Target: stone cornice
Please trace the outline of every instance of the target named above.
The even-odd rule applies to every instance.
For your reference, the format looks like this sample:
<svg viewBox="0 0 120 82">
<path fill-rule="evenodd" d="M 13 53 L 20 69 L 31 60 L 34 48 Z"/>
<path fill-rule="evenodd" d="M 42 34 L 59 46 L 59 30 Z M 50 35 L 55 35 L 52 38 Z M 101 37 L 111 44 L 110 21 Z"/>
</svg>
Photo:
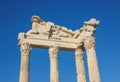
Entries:
<svg viewBox="0 0 120 82">
<path fill-rule="evenodd" d="M 88 43 L 89 42 L 84 42 L 87 37 L 89 36 L 93 36 L 95 31 L 96 31 L 96 28 L 95 27 L 99 24 L 99 20 L 98 22 L 97 20 L 93 18 L 89 21 L 84 22 L 84 23 L 83 27 L 79 30 L 74 31 L 70 30 L 65 27 L 57 25 L 53 24 L 55 23 L 50 22 L 46 22 L 42 20 L 39 16 L 33 16 L 32 19 L 32 29 L 30 30 L 26 33 L 19 33 L 18 40 L 19 40 L 19 44 L 20 46 L 21 42 L 25 42 L 30 44 L 32 46 L 30 47 L 41 48 L 49 48 L 50 45 L 54 43 L 56 45 L 60 48 L 58 49 L 64 50 L 68 50 L 73 51 L 77 48 L 83 46 L 85 44 L 87 45 Z M 85 47 L 87 48 L 89 46 Z"/>
</svg>

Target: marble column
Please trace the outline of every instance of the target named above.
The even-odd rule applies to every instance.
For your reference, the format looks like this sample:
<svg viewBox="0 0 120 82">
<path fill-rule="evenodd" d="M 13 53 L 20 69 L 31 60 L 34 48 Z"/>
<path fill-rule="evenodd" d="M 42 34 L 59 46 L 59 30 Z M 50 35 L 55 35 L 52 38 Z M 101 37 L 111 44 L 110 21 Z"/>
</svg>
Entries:
<svg viewBox="0 0 120 82">
<path fill-rule="evenodd" d="M 49 51 L 50 65 L 50 82 L 59 82 L 59 77 L 58 64 L 58 52 L 59 50 L 57 46 L 51 46 L 49 47 Z"/>
<path fill-rule="evenodd" d="M 100 76 L 99 72 L 97 59 L 96 55 L 95 44 L 95 40 L 93 36 L 89 36 L 85 39 L 84 43 L 86 50 L 87 56 L 88 68 L 89 72 L 89 76 L 90 82 L 100 82 Z"/>
<path fill-rule="evenodd" d="M 84 63 L 83 50 L 82 48 L 77 48 L 75 51 L 75 56 L 76 62 L 76 66 L 77 78 L 77 82 L 86 82 L 86 77 L 85 72 Z"/>
<path fill-rule="evenodd" d="M 29 61 L 30 55 L 31 54 L 29 54 L 31 49 L 29 44 L 27 43 L 21 43 L 20 46 L 21 54 L 21 58 L 20 69 L 20 73 L 19 82 L 30 82 L 29 79 L 30 79 L 29 76 L 30 76 L 29 72 L 29 68 L 30 64 L 29 66 L 30 59 Z"/>
</svg>

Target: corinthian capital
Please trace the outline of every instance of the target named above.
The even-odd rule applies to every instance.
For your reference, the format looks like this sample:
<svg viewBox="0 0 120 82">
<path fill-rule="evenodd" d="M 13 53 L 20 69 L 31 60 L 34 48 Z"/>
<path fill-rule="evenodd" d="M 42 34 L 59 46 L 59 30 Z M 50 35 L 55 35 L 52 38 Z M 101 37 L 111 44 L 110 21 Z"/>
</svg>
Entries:
<svg viewBox="0 0 120 82">
<path fill-rule="evenodd" d="M 29 43 L 22 42 L 20 45 L 20 50 L 22 55 L 29 55 L 31 48 Z"/>
<path fill-rule="evenodd" d="M 95 38 L 92 36 L 87 36 L 85 40 L 84 41 L 84 46 L 86 49 L 87 50 L 93 48 L 91 47 L 95 47 L 95 42 L 96 44 Z"/>
<path fill-rule="evenodd" d="M 53 47 L 53 45 L 49 47 L 49 50 L 50 58 L 58 57 L 58 53 L 59 49 L 58 47 L 54 45 Z"/>
</svg>

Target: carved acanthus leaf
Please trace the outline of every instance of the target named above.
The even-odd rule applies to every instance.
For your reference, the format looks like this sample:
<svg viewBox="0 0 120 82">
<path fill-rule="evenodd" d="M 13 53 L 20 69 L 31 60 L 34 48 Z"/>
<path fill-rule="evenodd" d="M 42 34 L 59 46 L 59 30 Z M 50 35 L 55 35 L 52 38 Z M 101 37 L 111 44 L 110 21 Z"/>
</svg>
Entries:
<svg viewBox="0 0 120 82">
<path fill-rule="evenodd" d="M 54 58 L 58 57 L 58 53 L 59 49 L 58 47 L 54 45 L 55 46 L 51 45 L 49 48 L 49 52 L 50 58 Z"/>
<path fill-rule="evenodd" d="M 91 47 L 95 47 L 95 42 L 96 44 L 95 38 L 92 36 L 87 36 L 85 40 L 84 41 L 84 46 L 86 49 L 87 50 L 93 48 Z"/>
<path fill-rule="evenodd" d="M 20 45 L 20 50 L 22 55 L 29 55 L 31 48 L 29 43 L 22 42 Z"/>
</svg>

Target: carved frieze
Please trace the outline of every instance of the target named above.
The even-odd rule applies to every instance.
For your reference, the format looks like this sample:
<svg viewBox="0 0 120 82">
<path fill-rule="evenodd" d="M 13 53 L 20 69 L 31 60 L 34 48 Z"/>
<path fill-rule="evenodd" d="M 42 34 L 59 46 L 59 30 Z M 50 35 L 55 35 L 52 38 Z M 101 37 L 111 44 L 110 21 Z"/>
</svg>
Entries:
<svg viewBox="0 0 120 82">
<path fill-rule="evenodd" d="M 42 21 L 42 19 L 41 18 L 37 16 L 33 16 L 32 19 L 32 29 L 26 33 L 28 34 L 26 35 L 32 34 L 43 35 L 48 36 L 48 39 L 52 39 L 61 40 L 62 36 L 64 38 L 72 38 L 74 34 L 75 33 L 71 30 L 68 30 L 68 29 L 62 26 L 56 25 L 53 24 L 55 23 Z"/>
<path fill-rule="evenodd" d="M 93 18 L 91 20 L 87 21 L 85 21 L 83 27 L 78 30 L 73 31 L 68 29 L 67 28 L 62 26 L 56 25 L 54 23 L 50 22 L 46 22 L 42 20 L 39 16 L 33 16 L 32 19 L 32 29 L 30 30 L 26 33 L 20 33 L 18 38 L 19 40 L 19 45 L 20 45 L 22 41 L 23 43 L 25 39 L 29 44 L 29 41 L 31 45 L 32 43 L 32 46 L 36 46 L 37 44 L 36 42 L 35 44 L 36 40 L 39 44 L 40 45 L 45 45 L 47 44 L 46 43 L 39 43 L 39 39 L 40 40 L 41 40 L 40 42 L 46 41 L 47 43 L 48 44 L 51 44 L 51 42 L 54 43 L 54 42 L 62 48 L 64 49 L 64 45 L 65 46 L 68 47 L 69 45 L 67 46 L 67 44 L 66 45 L 62 43 L 69 43 L 70 45 L 70 43 L 76 45 L 76 49 L 77 48 L 83 46 L 85 44 L 87 45 L 92 43 L 89 42 L 93 41 L 92 45 L 94 42 L 94 40 L 90 39 L 92 36 L 92 39 L 96 30 L 96 27 L 99 23 L 100 22 Z M 46 49 L 46 47 L 48 48 L 49 46 L 45 46 Z M 71 46 L 70 49 L 72 48 L 71 44 L 70 46 Z M 75 47 L 75 46 L 73 47 L 74 49 Z M 33 41 L 34 41 L 34 42 L 30 42 Z M 88 43 L 87 41 L 88 39 Z M 63 45 L 60 45 L 61 44 Z"/>
</svg>

